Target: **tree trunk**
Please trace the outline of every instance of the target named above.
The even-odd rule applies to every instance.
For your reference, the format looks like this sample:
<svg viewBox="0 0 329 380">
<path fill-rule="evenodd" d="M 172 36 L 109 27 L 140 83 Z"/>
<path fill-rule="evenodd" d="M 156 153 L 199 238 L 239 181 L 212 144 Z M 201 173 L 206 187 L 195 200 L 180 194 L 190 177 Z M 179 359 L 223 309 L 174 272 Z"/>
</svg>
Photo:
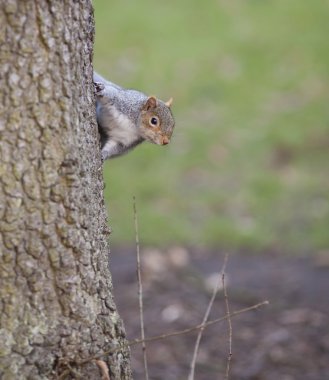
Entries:
<svg viewBox="0 0 329 380">
<path fill-rule="evenodd" d="M 91 1 L 55 0 L 0 0 L 0 241 L 0 376 L 1 380 L 22 379 L 101 379 L 104 375 L 94 360 L 82 360 L 112 349 L 111 354 L 100 357 L 109 367 L 111 380 L 131 378 L 129 364 L 129 350 L 123 346 L 125 334 L 112 297 L 112 288 L 108 262 L 108 234 L 103 196 L 103 185 L 92 81 L 92 64 L 94 23 Z"/>
</svg>

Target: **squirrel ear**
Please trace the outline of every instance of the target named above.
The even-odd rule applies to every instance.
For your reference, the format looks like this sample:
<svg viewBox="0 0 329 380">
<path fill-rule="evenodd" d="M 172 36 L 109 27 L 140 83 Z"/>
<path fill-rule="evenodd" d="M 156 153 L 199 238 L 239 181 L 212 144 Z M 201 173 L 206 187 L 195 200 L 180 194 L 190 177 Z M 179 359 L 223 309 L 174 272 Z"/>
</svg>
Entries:
<svg viewBox="0 0 329 380">
<path fill-rule="evenodd" d="M 170 108 L 173 102 L 173 98 L 171 97 L 166 103 L 165 101 L 166 106 Z"/>
<path fill-rule="evenodd" d="M 143 108 L 146 110 L 148 110 L 153 109 L 157 107 L 157 101 L 156 97 L 152 96 L 150 96 L 147 100 Z"/>
</svg>

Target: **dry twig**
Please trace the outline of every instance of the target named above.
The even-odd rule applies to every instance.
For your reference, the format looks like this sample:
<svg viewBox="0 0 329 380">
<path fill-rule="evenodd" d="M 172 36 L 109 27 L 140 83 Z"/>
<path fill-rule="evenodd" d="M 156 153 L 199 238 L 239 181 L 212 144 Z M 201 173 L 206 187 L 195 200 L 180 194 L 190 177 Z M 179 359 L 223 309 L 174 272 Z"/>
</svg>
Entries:
<svg viewBox="0 0 329 380">
<path fill-rule="evenodd" d="M 127 345 L 131 347 L 131 346 L 145 342 L 149 342 L 156 341 L 176 336 L 188 334 L 189 333 L 215 324 L 236 316 L 249 311 L 258 309 L 262 306 L 270 304 L 268 300 L 261 302 L 252 306 L 238 310 L 222 317 L 209 321 L 204 324 L 200 324 L 196 326 L 182 330 L 170 333 L 163 334 L 144 339 L 144 341 L 140 339 L 136 339 L 131 341 L 128 341 Z M 112 351 L 103 353 L 106 354 L 111 353 Z"/>
<path fill-rule="evenodd" d="M 195 368 L 198 353 L 201 339 L 202 337 L 203 331 L 205 327 L 205 323 L 208 321 L 209 315 L 211 310 L 217 294 L 220 288 L 221 280 L 222 277 L 221 274 L 224 274 L 228 257 L 227 253 L 224 259 L 224 263 L 222 269 L 219 274 L 218 281 L 216 285 L 213 290 L 212 296 L 210 300 L 202 321 L 202 326 L 199 330 L 195 345 L 194 351 L 190 367 L 190 372 L 188 378 L 188 380 L 194 380 Z"/>
<path fill-rule="evenodd" d="M 141 335 L 143 355 L 144 364 L 145 378 L 147 380 L 149 379 L 148 370 L 147 359 L 145 339 L 144 318 L 143 309 L 143 291 L 141 275 L 141 270 L 140 253 L 139 244 L 138 225 L 137 212 L 136 203 L 136 199 L 134 195 L 133 199 L 134 221 L 135 228 L 136 248 L 137 267 L 138 287 L 139 308 L 140 312 L 140 317 Z"/>
<path fill-rule="evenodd" d="M 225 376 L 225 380 L 229 380 L 230 364 L 231 364 L 232 354 L 232 338 L 233 334 L 231 316 L 229 304 L 229 302 L 227 290 L 225 279 L 225 270 L 223 270 L 222 277 L 222 283 L 226 308 L 226 313 L 228 325 L 229 333 L 229 352 L 227 360 L 226 371 Z"/>
<path fill-rule="evenodd" d="M 184 335 L 192 332 L 215 324 L 244 313 L 250 311 L 255 310 L 265 305 L 269 305 L 269 301 L 266 300 L 264 301 L 246 308 L 241 309 L 219 318 L 209 321 L 204 324 L 202 324 L 178 331 L 159 335 L 144 339 L 136 339 L 128 342 L 119 347 L 114 349 L 108 350 L 104 352 L 85 359 L 79 361 L 75 361 L 77 364 L 82 365 L 93 360 L 98 359 L 106 355 L 112 354 L 126 347 L 130 347 L 139 344 L 151 342 L 160 340 L 176 336 Z"/>
</svg>

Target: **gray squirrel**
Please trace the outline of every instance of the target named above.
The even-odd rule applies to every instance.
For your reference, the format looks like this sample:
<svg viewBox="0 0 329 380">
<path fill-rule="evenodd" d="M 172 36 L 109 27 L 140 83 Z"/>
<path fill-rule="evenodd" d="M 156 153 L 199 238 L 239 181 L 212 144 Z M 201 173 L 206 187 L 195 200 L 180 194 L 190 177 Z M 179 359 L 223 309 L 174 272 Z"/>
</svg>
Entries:
<svg viewBox="0 0 329 380">
<path fill-rule="evenodd" d="M 101 137 L 101 151 L 103 160 L 119 156 L 126 153 L 144 141 L 149 141 L 158 145 L 167 145 L 170 141 L 173 131 L 175 123 L 171 110 L 172 98 L 166 103 L 153 96 L 148 96 L 141 92 L 130 89 L 126 89 L 106 80 L 95 72 L 93 78 L 96 96 L 96 111 L 97 121 Z"/>
</svg>

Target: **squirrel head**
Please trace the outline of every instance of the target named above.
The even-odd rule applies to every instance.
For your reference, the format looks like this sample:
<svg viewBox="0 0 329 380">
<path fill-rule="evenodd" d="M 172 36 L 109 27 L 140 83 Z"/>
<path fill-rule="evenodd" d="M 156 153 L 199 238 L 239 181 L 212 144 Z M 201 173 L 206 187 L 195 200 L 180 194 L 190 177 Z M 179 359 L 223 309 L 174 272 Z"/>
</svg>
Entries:
<svg viewBox="0 0 329 380">
<path fill-rule="evenodd" d="M 161 145 L 167 145 L 170 141 L 173 131 L 175 123 L 170 107 L 172 103 L 172 97 L 168 102 L 164 102 L 160 100 L 153 96 L 149 96 L 143 105 L 140 115 L 140 129 L 141 135 L 144 139 L 156 144 Z"/>
</svg>

